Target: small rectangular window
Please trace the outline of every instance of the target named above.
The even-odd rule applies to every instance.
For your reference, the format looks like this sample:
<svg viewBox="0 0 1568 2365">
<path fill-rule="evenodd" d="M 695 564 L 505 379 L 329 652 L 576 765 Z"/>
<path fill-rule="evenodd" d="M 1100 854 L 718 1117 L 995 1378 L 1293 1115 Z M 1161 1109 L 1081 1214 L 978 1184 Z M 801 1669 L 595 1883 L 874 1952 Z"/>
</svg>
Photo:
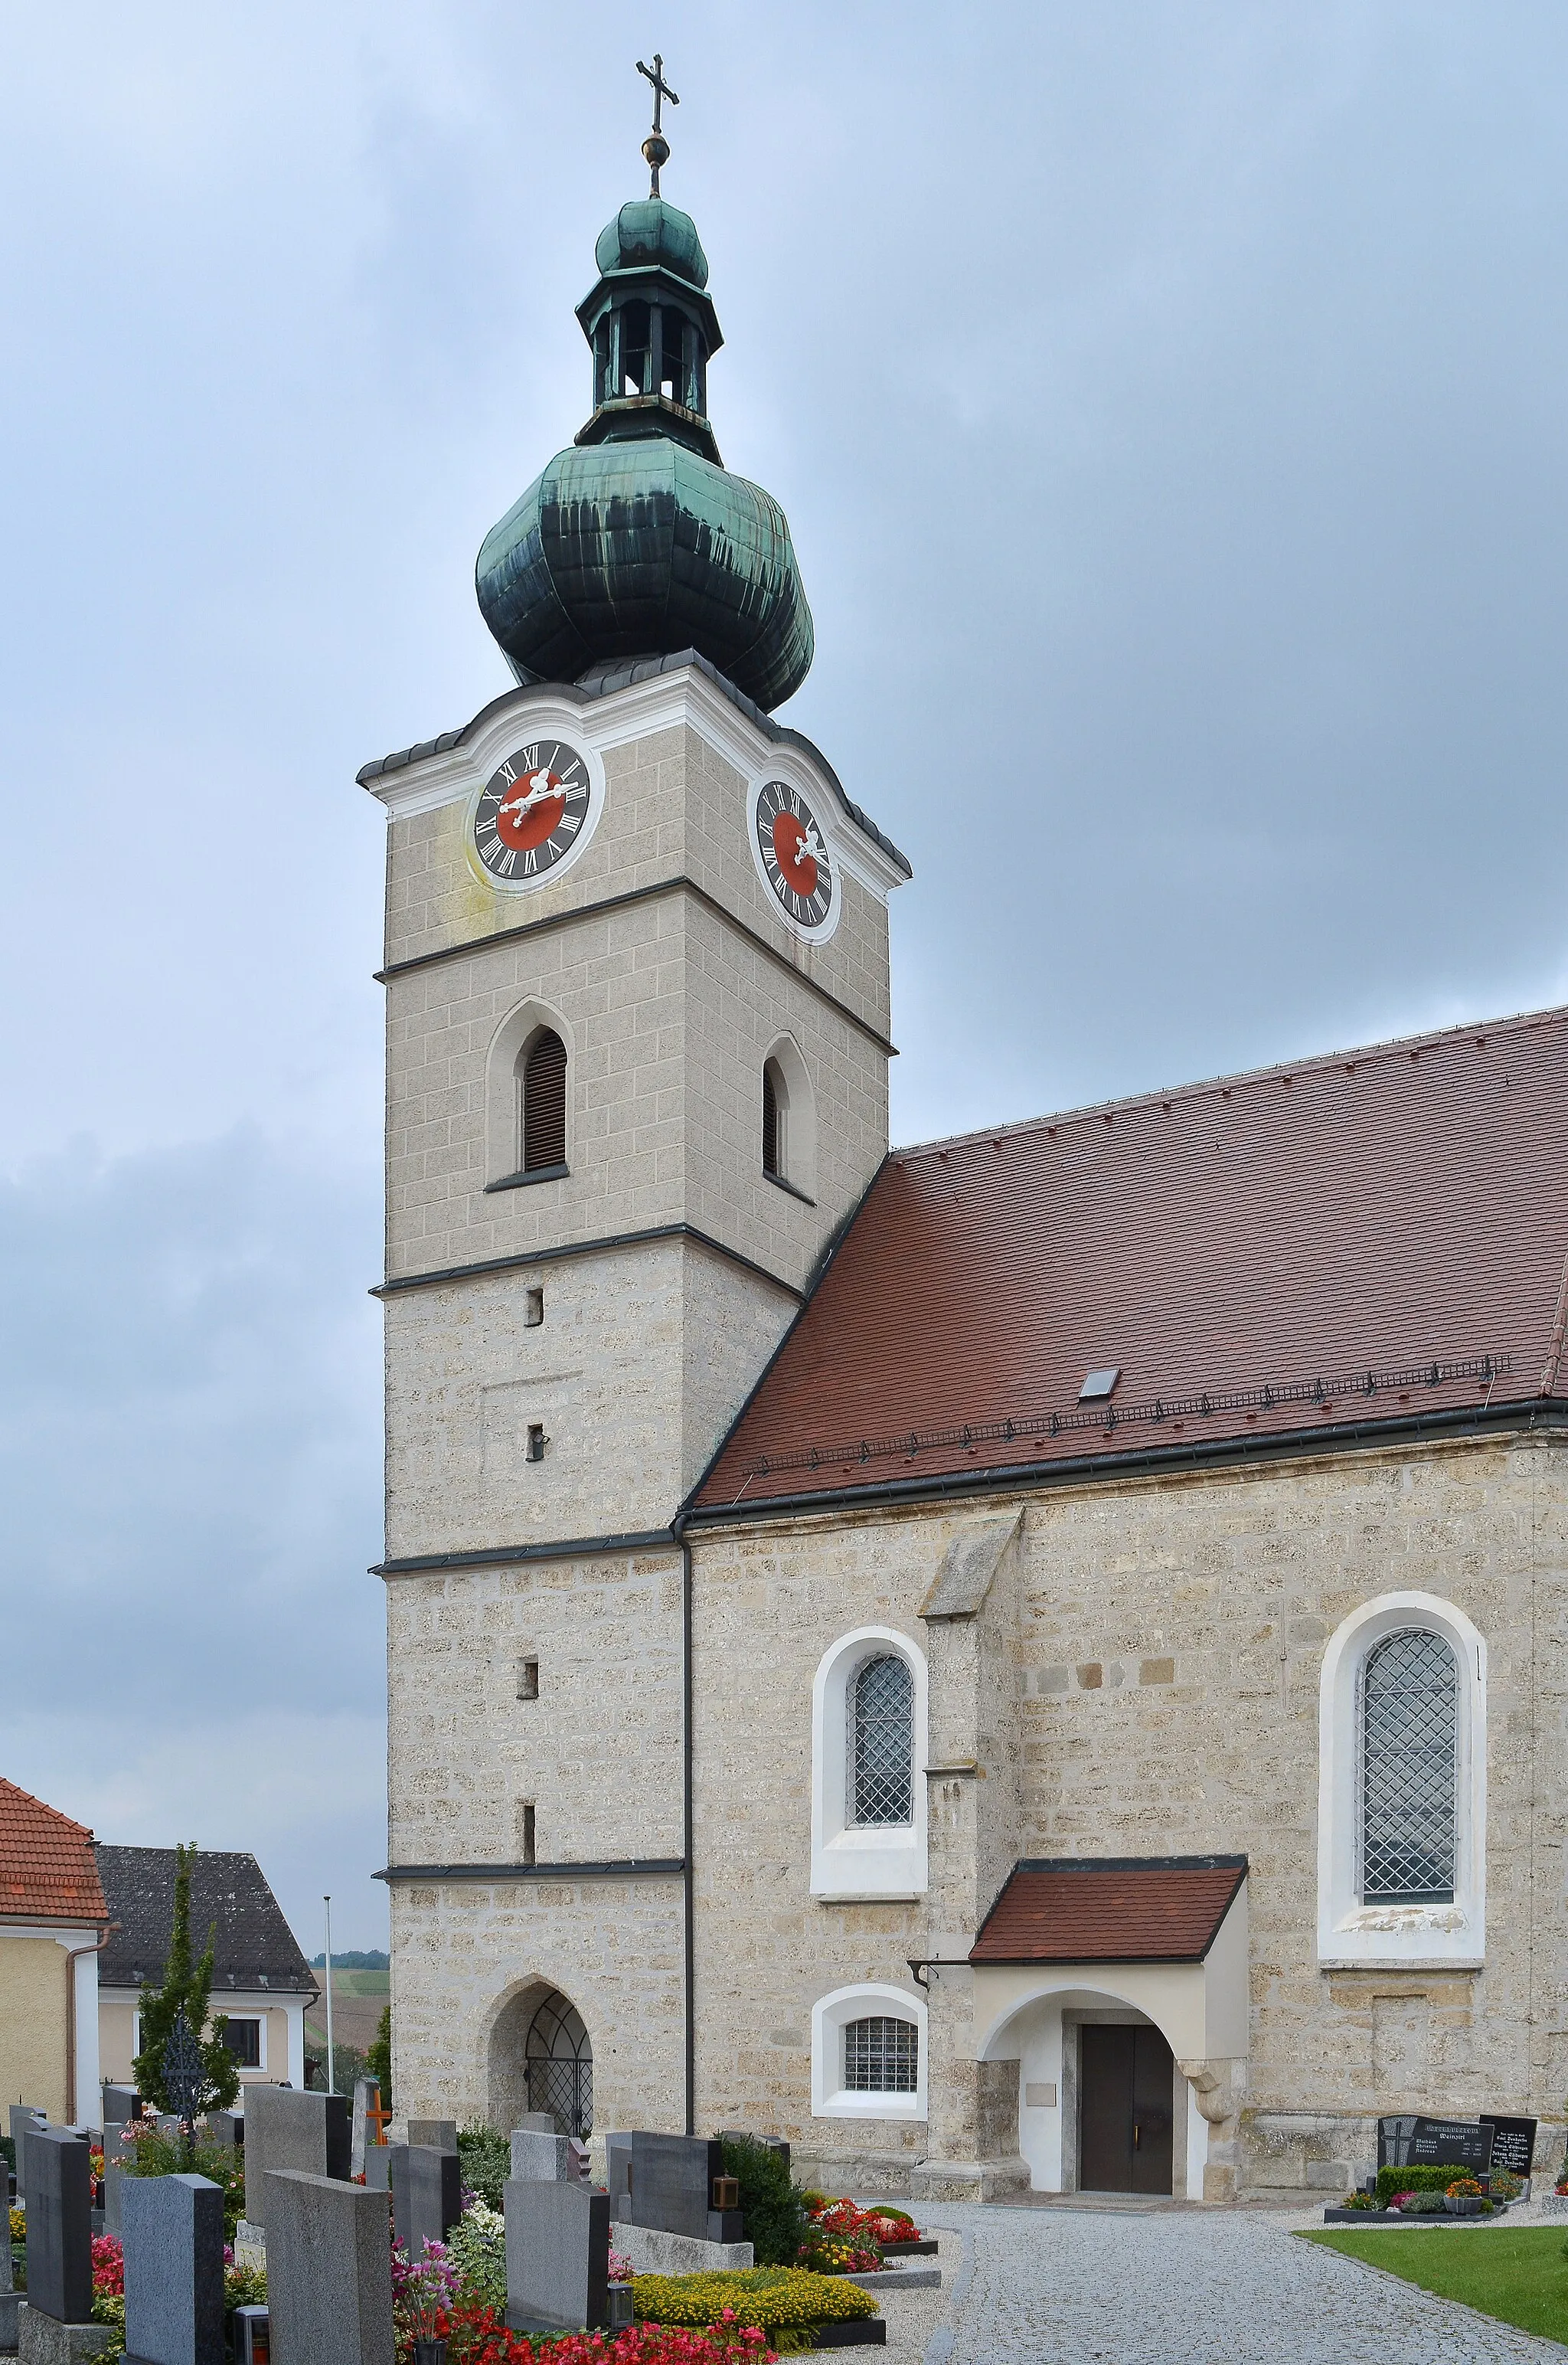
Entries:
<svg viewBox="0 0 1568 2365">
<path fill-rule="evenodd" d="M 518 1809 L 518 1838 L 519 1862 L 526 1866 L 536 1863 L 535 1805 L 532 1800 L 520 1802 Z"/>
<path fill-rule="evenodd" d="M 849 2022 L 844 2029 L 844 2086 L 848 2092 L 915 2093 L 918 2089 L 919 2031 L 914 2025 L 890 2017 L 876 2016 Z"/>
<path fill-rule="evenodd" d="M 540 1423 L 532 1423 L 528 1426 L 527 1436 L 526 1458 L 531 1463 L 540 1463 L 544 1458 L 546 1442 L 543 1426 Z"/>
<path fill-rule="evenodd" d="M 261 2023 L 258 2017 L 229 2017 L 225 2031 L 225 2043 L 240 2068 L 258 2069 L 261 2066 Z"/>
<path fill-rule="evenodd" d="M 539 1696 L 539 1664 L 537 1658 L 524 1657 L 517 1661 L 517 1697 L 520 1701 L 535 1701 Z"/>
<path fill-rule="evenodd" d="M 540 1327 L 544 1320 L 543 1291 L 542 1287 L 531 1287 L 526 1292 L 525 1327 Z"/>
</svg>

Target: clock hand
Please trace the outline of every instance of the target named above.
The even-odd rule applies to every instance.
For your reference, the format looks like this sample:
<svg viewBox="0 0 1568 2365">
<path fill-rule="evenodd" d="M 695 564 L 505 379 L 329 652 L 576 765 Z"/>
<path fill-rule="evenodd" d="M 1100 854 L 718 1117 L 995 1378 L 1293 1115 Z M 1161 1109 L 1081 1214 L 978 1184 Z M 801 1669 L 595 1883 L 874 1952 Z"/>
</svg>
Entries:
<svg viewBox="0 0 1568 2365">
<path fill-rule="evenodd" d="M 499 807 L 500 814 L 521 816 L 538 802 L 564 795 L 564 788 L 552 785 L 548 770 L 530 776 L 531 784 L 527 790 Z"/>
</svg>

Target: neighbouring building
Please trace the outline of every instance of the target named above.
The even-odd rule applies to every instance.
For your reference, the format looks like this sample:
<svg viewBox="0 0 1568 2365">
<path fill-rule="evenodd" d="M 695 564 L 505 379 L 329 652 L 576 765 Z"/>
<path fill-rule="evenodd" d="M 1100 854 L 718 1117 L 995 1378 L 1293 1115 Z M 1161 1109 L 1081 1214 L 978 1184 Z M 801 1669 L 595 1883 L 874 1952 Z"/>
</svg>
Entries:
<svg viewBox="0 0 1568 2365">
<path fill-rule="evenodd" d="M 361 773 L 387 813 L 386 1549 L 395 2090 L 400 2110 L 510 2124 L 530 2105 L 570 2125 L 776 2131 L 822 2180 L 919 2192 L 1120 2188 L 1199 2196 L 1345 2185 L 1384 2109 L 1562 2114 L 1568 2068 L 1567 1687 L 1568 1011 L 1460 1028 L 889 1152 L 889 898 L 910 868 L 810 742 L 771 717 L 810 666 L 812 625 L 783 513 L 720 462 L 706 393 L 719 333 L 698 233 L 655 182 L 602 232 L 579 319 L 593 358 L 589 420 L 485 541 L 477 593 L 516 682 L 473 719 Z"/>
<path fill-rule="evenodd" d="M 109 1915 L 96 1868 L 92 1832 L 6 1780 L 0 1779 L 0 2100 L 35 2103 L 56 2123 L 98 2123 L 98 1963 Z"/>
<path fill-rule="evenodd" d="M 239 2065 L 241 2085 L 255 2082 L 305 2086 L 305 2014 L 319 1993 L 313 1975 L 255 1857 L 246 1852 L 199 1851 L 192 1874 L 190 1922 L 193 1949 L 199 1956 L 211 1929 L 216 1943 L 211 2009 L 228 2016 L 227 2039 Z M 131 2083 L 133 2060 L 140 2046 L 138 2001 L 140 1990 L 162 1982 L 173 1923 L 176 1856 L 174 1848 L 97 1845 L 96 1866 L 115 1926 L 98 1966 L 99 2054 L 105 2079 Z"/>
</svg>

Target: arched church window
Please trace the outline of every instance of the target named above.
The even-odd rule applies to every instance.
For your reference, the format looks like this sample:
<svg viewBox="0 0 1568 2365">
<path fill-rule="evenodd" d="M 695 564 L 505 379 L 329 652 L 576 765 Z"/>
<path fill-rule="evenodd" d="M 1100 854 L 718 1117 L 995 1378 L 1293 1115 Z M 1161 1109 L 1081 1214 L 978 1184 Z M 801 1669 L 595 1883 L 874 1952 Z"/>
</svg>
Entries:
<svg viewBox="0 0 1568 2365">
<path fill-rule="evenodd" d="M 1361 1671 L 1360 1717 L 1361 1894 L 1364 1901 L 1450 1901 L 1454 1896 L 1457 1821 L 1458 1671 L 1454 1653 L 1443 1637 L 1427 1629 L 1405 1628 L 1388 1634 L 1368 1653 Z"/>
<path fill-rule="evenodd" d="M 906 1825 L 913 1821 L 913 1688 L 910 1667 L 903 1658 L 890 1652 L 868 1659 L 857 1673 L 850 1691 L 849 1780 L 850 1826 Z"/>
<path fill-rule="evenodd" d="M 521 1123 L 523 1175 L 531 1176 L 566 1170 L 567 1054 L 561 1037 L 553 1029 L 542 1028 L 532 1039 L 520 1060 L 521 1102 Z"/>
<path fill-rule="evenodd" d="M 789 1104 L 788 1090 L 776 1059 L 769 1059 L 764 1066 L 762 1082 L 762 1163 L 764 1173 L 774 1181 L 785 1178 L 785 1116 Z"/>
<path fill-rule="evenodd" d="M 558 2134 L 586 2138 L 592 2130 L 593 2113 L 591 2044 L 580 2015 L 566 1997 L 552 1990 L 541 2001 L 531 2023 L 525 2046 L 526 2079 L 530 2110 L 551 2113 Z"/>
<path fill-rule="evenodd" d="M 850 2020 L 843 2027 L 843 2090 L 847 2093 L 915 2094 L 919 2087 L 919 2027 L 903 2019 L 879 2015 Z"/>
</svg>

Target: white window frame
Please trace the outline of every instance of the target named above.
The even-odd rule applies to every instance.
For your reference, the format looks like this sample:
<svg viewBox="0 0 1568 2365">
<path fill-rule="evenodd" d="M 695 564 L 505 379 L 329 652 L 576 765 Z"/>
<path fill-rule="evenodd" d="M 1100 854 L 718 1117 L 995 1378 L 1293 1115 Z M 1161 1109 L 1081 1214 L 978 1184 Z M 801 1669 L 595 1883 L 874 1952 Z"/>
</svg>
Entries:
<svg viewBox="0 0 1568 2365">
<path fill-rule="evenodd" d="M 219 1999 L 209 2002 L 210 2017 L 215 2019 L 220 2011 L 226 2018 L 255 2020 L 259 2023 L 259 2062 L 253 2067 L 242 2065 L 238 2071 L 241 2077 L 259 2077 L 268 2069 L 268 2024 L 271 2007 L 256 2005 L 229 2011 Z M 133 2059 L 142 2051 L 141 2015 L 139 2010 L 133 2010 L 131 2055 Z"/>
<path fill-rule="evenodd" d="M 522 1082 L 519 1062 L 536 1035 L 546 1029 L 558 1036 L 566 1050 L 567 1062 L 565 1150 L 568 1166 L 573 1153 L 573 1101 L 576 1046 L 571 1029 L 562 1014 L 550 1004 L 532 996 L 510 1010 L 497 1026 L 486 1053 L 486 1183 L 500 1185 L 521 1176 L 523 1163 Z"/>
<path fill-rule="evenodd" d="M 812 1894 L 819 1898 L 866 1900 L 917 1898 L 927 1889 L 926 1791 L 927 1667 L 924 1653 L 909 1636 L 884 1626 L 860 1627 L 839 1638 L 819 1662 L 812 1687 Z M 890 1653 L 902 1657 L 912 1673 L 913 1822 L 902 1825 L 853 1826 L 848 1821 L 849 1697 L 854 1678 L 868 1659 Z"/>
<path fill-rule="evenodd" d="M 1346 1617 L 1326 1648 L 1320 1681 L 1318 1839 L 1318 1957 L 1321 1967 L 1376 1966 L 1482 1967 L 1485 1953 L 1486 1652 L 1484 1638 L 1464 1613 L 1439 1597 L 1416 1591 L 1381 1595 Z M 1390 1634 L 1407 1629 L 1432 1631 L 1448 1643 L 1456 1660 L 1455 1892 L 1451 1902 L 1362 1901 L 1359 1892 L 1361 1791 L 1359 1728 L 1362 1670 L 1372 1650 Z"/>
<path fill-rule="evenodd" d="M 905 1989 L 880 1982 L 837 1989 L 813 2004 L 812 2021 L 812 2114 L 819 2118 L 925 2120 L 927 2113 L 927 2016 L 924 2002 Z M 918 2032 L 918 2083 L 914 2092 L 879 2094 L 849 2090 L 843 2083 L 844 2029 L 849 2022 L 868 2017 L 891 2017 L 913 2025 Z"/>
</svg>

